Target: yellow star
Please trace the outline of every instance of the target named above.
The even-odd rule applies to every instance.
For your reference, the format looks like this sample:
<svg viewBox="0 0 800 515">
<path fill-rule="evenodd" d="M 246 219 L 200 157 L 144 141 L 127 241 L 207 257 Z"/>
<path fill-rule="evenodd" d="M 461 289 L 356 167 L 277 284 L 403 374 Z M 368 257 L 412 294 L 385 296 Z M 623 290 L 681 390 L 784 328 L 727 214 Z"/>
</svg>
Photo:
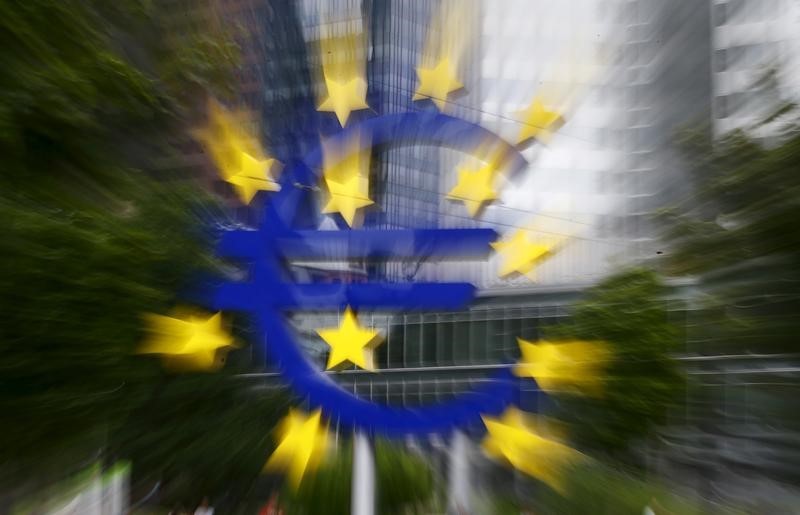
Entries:
<svg viewBox="0 0 800 515">
<path fill-rule="evenodd" d="M 341 126 L 345 126 L 351 112 L 355 110 L 367 109 L 369 107 L 366 102 L 367 83 L 362 77 L 356 77 L 343 81 L 336 81 L 326 76 L 325 80 L 328 96 L 326 100 L 318 107 L 317 111 L 335 112 Z"/>
<path fill-rule="evenodd" d="M 353 227 L 357 210 L 361 208 L 375 203 L 367 196 L 368 179 L 357 175 L 355 175 L 340 182 L 329 180 L 325 180 L 330 194 L 330 198 L 322 210 L 323 213 L 328 213 L 339 212 L 350 227 Z"/>
<path fill-rule="evenodd" d="M 240 113 L 231 113 L 218 103 L 211 100 L 208 109 L 209 115 L 208 126 L 194 132 L 195 136 L 202 144 L 216 165 L 221 176 L 226 180 L 240 171 L 241 167 L 241 156 L 242 152 L 254 155 L 260 153 L 259 145 L 252 136 L 242 129 L 245 124 L 244 115 Z"/>
<path fill-rule="evenodd" d="M 506 461 L 519 470 L 546 483 L 563 494 L 564 488 L 562 475 L 563 468 L 583 457 L 580 453 L 561 443 L 545 438 L 530 428 L 523 413 L 513 407 L 506 410 L 501 418 L 482 417 L 488 433 L 481 446 L 489 456 Z"/>
<path fill-rule="evenodd" d="M 552 248 L 552 245 L 533 243 L 529 240 L 529 235 L 527 231 L 519 229 L 511 238 L 501 242 L 492 243 L 492 247 L 503 257 L 503 262 L 499 270 L 499 276 L 504 277 L 516 273 L 527 274 L 532 271 L 535 264 L 548 256 Z"/>
<path fill-rule="evenodd" d="M 236 345 L 232 337 L 223 329 L 221 312 L 206 318 L 192 315 L 185 318 L 179 318 L 150 314 L 145 316 L 151 336 L 140 348 L 137 352 L 141 354 L 161 354 L 166 367 L 183 370 L 216 370 L 224 364 L 225 353 Z"/>
<path fill-rule="evenodd" d="M 600 395 L 602 388 L 602 378 L 600 373 L 610 357 L 609 349 L 600 342 L 576 341 L 568 341 L 553 343 L 542 341 L 535 343 L 518 338 L 521 354 L 521 358 L 514 370 L 515 375 L 522 377 L 532 377 L 543 391 L 551 391 L 573 386 L 583 393 L 594 395 Z"/>
<path fill-rule="evenodd" d="M 268 173 L 272 171 L 275 160 L 265 157 L 258 141 L 241 128 L 245 121 L 243 116 L 230 113 L 216 102 L 211 102 L 209 108 L 209 124 L 207 128 L 196 132 L 196 137 L 204 146 L 214 162 L 224 180 L 233 185 L 244 203 L 249 203 L 258 190 L 277 191 L 281 188 Z"/>
<path fill-rule="evenodd" d="M 268 178 L 268 173 L 276 161 L 273 159 L 257 159 L 249 154 L 242 152 L 240 161 L 241 165 L 239 172 L 229 177 L 226 181 L 233 185 L 244 203 L 249 204 L 258 191 L 276 191 L 280 190 L 280 186 L 275 182 Z"/>
<path fill-rule="evenodd" d="M 471 217 L 476 217 L 482 208 L 485 202 L 489 202 L 497 198 L 497 193 L 493 187 L 493 183 L 495 175 L 495 167 L 492 163 L 475 170 L 467 168 L 458 168 L 459 179 L 455 187 L 449 191 L 446 198 L 460 201 L 464 203 Z"/>
<path fill-rule="evenodd" d="M 370 156 L 369 145 L 362 145 L 359 134 L 339 148 L 333 144 L 323 143 L 323 176 L 329 195 L 329 199 L 321 212 L 328 213 L 339 212 L 351 228 L 355 225 L 357 210 L 374 203 L 369 197 L 369 166 Z"/>
<path fill-rule="evenodd" d="M 417 72 L 419 79 L 419 85 L 413 96 L 412 100 L 417 100 L 429 98 L 436 104 L 440 111 L 444 110 L 449 92 L 450 93 L 463 88 L 463 84 L 457 80 L 455 74 L 451 68 L 449 58 L 442 58 L 434 68 L 417 68 Z"/>
<path fill-rule="evenodd" d="M 297 490 L 307 469 L 314 470 L 321 461 L 328 446 L 328 436 L 326 426 L 321 423 L 321 410 L 314 411 L 311 415 L 307 416 L 296 410 L 292 409 L 282 421 L 278 430 L 280 434 L 280 442 L 264 466 L 265 471 L 288 470 L 290 484 Z"/>
<path fill-rule="evenodd" d="M 326 369 L 330 369 L 344 365 L 349 362 L 363 369 L 374 370 L 372 355 L 372 349 L 383 341 L 378 331 L 365 329 L 360 326 L 352 310 L 348 307 L 345 312 L 343 320 L 338 328 L 318 329 L 318 333 L 321 337 L 331 348 Z"/>
<path fill-rule="evenodd" d="M 548 142 L 552 136 L 553 132 L 563 123 L 563 119 L 559 112 L 548 110 L 539 98 L 533 98 L 533 100 L 528 108 L 515 114 L 521 117 L 522 125 L 518 139 L 518 144 L 526 141 L 531 138 L 535 138 L 544 143 Z"/>
</svg>

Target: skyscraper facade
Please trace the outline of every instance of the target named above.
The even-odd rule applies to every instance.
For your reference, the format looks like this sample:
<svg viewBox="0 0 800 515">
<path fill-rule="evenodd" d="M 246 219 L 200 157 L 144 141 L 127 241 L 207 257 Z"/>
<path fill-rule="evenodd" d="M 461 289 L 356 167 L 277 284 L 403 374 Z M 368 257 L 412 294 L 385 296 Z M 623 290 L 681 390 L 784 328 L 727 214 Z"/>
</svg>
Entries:
<svg viewBox="0 0 800 515">
<path fill-rule="evenodd" d="M 462 204 L 444 198 L 456 182 L 458 167 L 468 156 L 419 144 L 386 146 L 374 152 L 371 178 L 374 206 L 365 223 L 380 228 L 430 227 L 493 227 L 505 238 L 531 224 L 564 239 L 564 245 L 538 267 L 535 282 L 527 277 L 499 278 L 499 257 L 468 263 L 381 263 L 366 272 L 371 280 L 445 280 L 474 282 L 481 290 L 481 299 L 470 309 L 459 313 L 369 314 L 369 322 L 383 331 L 387 341 L 376 351 L 379 368 L 401 374 L 384 373 L 381 378 L 357 371 L 347 372 L 378 398 L 403 396 L 389 390 L 410 388 L 407 380 L 392 383 L 394 377 L 428 377 L 427 395 L 453 395 L 484 375 L 492 366 L 518 358 L 516 338 L 537 339 L 545 326 L 567 315 L 565 303 L 615 268 L 661 252 L 646 224 L 647 214 L 669 199 L 682 176 L 676 160 L 666 159 L 673 130 L 708 112 L 708 16 L 690 9 L 688 0 L 677 1 L 672 9 L 644 0 L 617 2 L 578 0 L 561 3 L 505 0 L 473 3 L 468 25 L 458 27 L 471 34 L 460 78 L 466 87 L 462 94 L 448 98 L 444 111 L 483 125 L 515 143 L 523 123 L 517 114 L 536 97 L 552 101 L 567 122 L 549 141 L 534 143 L 523 151 L 530 164 L 527 170 L 503 184 L 501 198 L 476 218 L 470 217 Z M 369 106 L 380 114 L 435 108 L 411 99 L 417 84 L 416 68 L 424 58 L 426 38 L 440 28 L 436 23 L 443 1 L 412 2 L 401 0 L 374 2 L 306 0 L 303 4 L 303 28 L 310 49 L 326 34 L 364 33 Z M 441 366 L 460 367 L 461 382 L 443 381 L 452 375 Z M 689 65 L 680 66 L 688 49 L 701 49 Z M 335 326 L 339 315 L 328 314 L 324 326 Z M 325 93 L 317 80 L 317 97 Z M 315 339 L 309 325 L 308 340 Z"/>
<path fill-rule="evenodd" d="M 477 301 L 460 312 L 360 313 L 362 324 L 380 330 L 385 340 L 375 353 L 379 374 L 353 368 L 335 373 L 335 379 L 344 387 L 372 401 L 412 406 L 444 400 L 473 387 L 499 366 L 520 357 L 516 339 L 537 340 L 549 326 L 564 320 L 583 290 L 615 269 L 670 252 L 659 241 L 649 214 L 685 195 L 690 188 L 681 154 L 672 143 L 681 129 L 706 126 L 718 135 L 737 127 L 751 127 L 768 113 L 764 85 L 779 98 L 791 99 L 797 83 L 797 2 L 774 0 L 729 1 L 663 0 L 485 0 L 470 3 L 471 18 L 456 28 L 470 34 L 463 68 L 458 71 L 466 90 L 447 99 L 443 112 L 483 125 L 515 144 L 525 121 L 517 114 L 538 97 L 563 114 L 566 124 L 550 138 L 522 150 L 530 165 L 519 175 L 502 184 L 500 198 L 473 219 L 459 202 L 445 199 L 468 155 L 414 143 L 377 148 L 372 157 L 370 196 L 377 204 L 368 211 L 364 225 L 377 228 L 492 227 L 505 237 L 532 225 L 564 238 L 564 246 L 537 267 L 536 279 L 498 277 L 498 256 L 482 263 L 365 263 L 357 279 L 471 281 L 481 288 Z M 357 34 L 364 46 L 354 58 L 364 61 L 370 110 L 352 113 L 354 123 L 367 116 L 436 108 L 427 101 L 412 101 L 428 38 L 443 28 L 437 22 L 443 0 L 305 0 L 258 7 L 260 15 L 273 31 L 252 64 L 262 67 L 256 91 L 266 139 L 279 159 L 339 128 L 335 115 L 315 111 L 326 91 L 318 73 L 320 41 L 327 37 Z M 666 301 L 673 319 L 685 322 L 687 375 L 709 380 L 687 397 L 689 407 L 671 417 L 671 428 L 662 435 L 669 449 L 648 453 L 651 470 L 695 484 L 707 480 L 712 490 L 727 482 L 741 490 L 749 455 L 727 449 L 747 445 L 762 466 L 778 448 L 765 444 L 769 433 L 721 439 L 718 395 L 709 395 L 736 377 L 727 358 L 690 355 L 701 347 L 690 340 L 692 286 L 676 288 Z M 327 349 L 314 330 L 338 325 L 341 313 L 327 312 L 296 320 L 303 346 L 324 370 Z M 739 384 L 727 390 L 735 401 L 743 395 Z M 323 229 L 337 229 L 329 217 Z M 774 463 L 762 467 L 771 473 L 778 469 Z M 297 15 L 289 14 L 287 5 L 298 7 Z M 720 442 L 720 449 L 702 443 L 706 441 Z"/>
<path fill-rule="evenodd" d="M 760 124 L 784 104 L 797 101 L 800 82 L 800 4 L 791 0 L 714 0 L 712 14 L 713 37 L 714 103 L 714 131 L 717 136 L 738 128 L 751 130 L 758 136 L 767 136 L 771 131 L 770 126 Z"/>
</svg>

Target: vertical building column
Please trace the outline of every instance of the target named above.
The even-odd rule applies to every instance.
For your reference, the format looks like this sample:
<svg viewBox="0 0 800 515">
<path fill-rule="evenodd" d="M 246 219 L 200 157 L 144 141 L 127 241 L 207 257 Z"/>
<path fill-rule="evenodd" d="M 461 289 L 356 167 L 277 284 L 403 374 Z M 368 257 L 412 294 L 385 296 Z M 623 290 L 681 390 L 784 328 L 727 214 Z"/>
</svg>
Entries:
<svg viewBox="0 0 800 515">
<path fill-rule="evenodd" d="M 104 478 L 103 511 L 103 515 L 123 515 L 129 512 L 129 487 L 130 465 L 126 462 L 121 462 L 115 464 L 106 474 Z"/>
<path fill-rule="evenodd" d="M 469 449 L 470 441 L 466 434 L 456 430 L 452 436 L 449 455 L 448 494 L 448 513 L 460 515 L 467 513 L 471 513 L 470 508 L 470 466 Z"/>
<path fill-rule="evenodd" d="M 375 515 L 375 463 L 372 444 L 364 433 L 356 432 L 353 439 L 353 461 L 351 503 L 351 515 Z"/>
<path fill-rule="evenodd" d="M 103 484 L 100 465 L 95 463 L 92 467 L 90 479 L 83 492 L 77 497 L 81 500 L 77 502 L 74 513 L 80 513 L 88 515 L 102 515 L 103 509 Z"/>
</svg>

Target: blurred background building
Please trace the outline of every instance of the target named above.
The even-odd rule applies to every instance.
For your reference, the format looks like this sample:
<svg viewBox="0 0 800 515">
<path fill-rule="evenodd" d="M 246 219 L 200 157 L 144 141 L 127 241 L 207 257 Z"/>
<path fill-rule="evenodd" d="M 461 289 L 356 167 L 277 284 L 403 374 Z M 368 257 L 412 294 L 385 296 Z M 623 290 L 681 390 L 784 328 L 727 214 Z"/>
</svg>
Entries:
<svg viewBox="0 0 800 515">
<path fill-rule="evenodd" d="M 720 1 L 714 0 L 713 5 L 712 42 L 713 48 L 714 126 L 715 134 L 719 136 L 737 128 L 758 129 L 760 135 L 768 135 L 770 127 L 761 123 L 787 102 L 796 101 L 800 82 L 800 61 L 797 35 L 800 30 L 800 7 L 797 2 L 784 0 L 738 0 Z"/>
<path fill-rule="evenodd" d="M 378 149 L 372 157 L 371 196 L 378 207 L 368 212 L 365 224 L 381 228 L 490 226 L 505 236 L 535 220 L 538 226 L 569 237 L 568 245 L 538 267 L 536 281 L 498 279 L 496 258 L 485 262 L 439 263 L 352 263 L 340 266 L 303 265 L 298 277 L 311 280 L 467 280 L 482 288 L 478 300 L 468 310 L 456 313 L 362 314 L 362 322 L 381 330 L 386 340 L 376 353 L 380 374 L 348 369 L 335 375 L 343 386 L 373 401 L 414 406 L 447 399 L 483 380 L 497 365 L 518 359 L 517 337 L 536 341 L 544 328 L 569 316 L 568 307 L 586 288 L 620 265 L 656 260 L 665 253 L 650 215 L 658 208 L 683 197 L 692 188 L 687 168 L 673 142 L 681 129 L 698 128 L 710 136 L 757 123 L 783 100 L 795 99 L 800 70 L 796 63 L 800 6 L 788 0 L 699 1 L 695 0 L 574 0 L 563 2 L 520 0 L 474 0 L 455 4 L 467 12 L 459 29 L 471 34 L 460 76 L 466 92 L 450 98 L 445 112 L 481 124 L 513 142 L 520 127 L 514 113 L 525 108 L 536 94 L 549 97 L 562 108 L 567 122 L 546 145 L 534 145 L 523 151 L 530 167 L 505 187 L 501 198 L 476 221 L 468 217 L 463 205 L 445 199 L 464 157 L 450 150 L 416 144 Z M 417 83 L 417 71 L 430 31 L 443 30 L 435 24 L 443 0 L 310 0 L 278 2 L 220 2 L 226 21 L 246 26 L 240 96 L 253 112 L 267 147 L 281 160 L 298 157 L 323 134 L 338 127 L 334 115 L 314 110 L 325 88 L 320 75 L 322 39 L 356 34 L 363 41 L 370 110 L 383 114 L 433 108 L 411 99 Z M 770 380 L 787 367 L 779 360 L 745 356 L 698 355 L 703 344 L 694 340 L 693 284 L 673 284 L 666 302 L 671 316 L 685 328 L 688 408 L 674 415 L 659 447 L 642 449 L 652 471 L 718 498 L 740 496 L 744 484 L 763 485 L 763 495 L 784 495 L 769 477 L 788 478 L 781 456 L 798 456 L 797 437 L 764 428 L 771 423 L 746 392 L 751 379 Z M 294 320 L 307 350 L 323 366 L 327 347 L 316 337 L 315 328 L 337 326 L 339 313 L 320 313 Z M 460 466 L 487 467 L 487 462 L 462 442 L 458 452 L 469 456 Z M 271 385 L 277 378 L 270 370 L 260 378 Z M 336 230 L 335 222 L 321 219 L 322 229 Z M 765 101 L 764 89 L 772 92 L 775 103 Z M 354 119 L 372 114 L 355 111 Z"/>
</svg>

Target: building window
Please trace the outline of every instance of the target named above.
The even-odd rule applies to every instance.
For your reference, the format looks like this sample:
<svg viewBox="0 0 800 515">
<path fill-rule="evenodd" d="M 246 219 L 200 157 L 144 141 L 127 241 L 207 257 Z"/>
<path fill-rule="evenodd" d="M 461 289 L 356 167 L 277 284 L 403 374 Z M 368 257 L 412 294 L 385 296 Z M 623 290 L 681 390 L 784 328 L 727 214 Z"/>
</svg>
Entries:
<svg viewBox="0 0 800 515">
<path fill-rule="evenodd" d="M 715 72 L 722 72 L 726 71 L 728 67 L 727 58 L 727 49 L 722 49 L 715 52 Z"/>
<path fill-rule="evenodd" d="M 727 24 L 727 15 L 728 7 L 727 3 L 721 3 L 715 5 L 714 21 L 716 26 L 721 26 Z"/>
<path fill-rule="evenodd" d="M 720 96 L 716 98 L 716 118 L 722 119 L 727 118 L 729 114 L 728 111 L 728 104 L 726 96 Z"/>
</svg>

